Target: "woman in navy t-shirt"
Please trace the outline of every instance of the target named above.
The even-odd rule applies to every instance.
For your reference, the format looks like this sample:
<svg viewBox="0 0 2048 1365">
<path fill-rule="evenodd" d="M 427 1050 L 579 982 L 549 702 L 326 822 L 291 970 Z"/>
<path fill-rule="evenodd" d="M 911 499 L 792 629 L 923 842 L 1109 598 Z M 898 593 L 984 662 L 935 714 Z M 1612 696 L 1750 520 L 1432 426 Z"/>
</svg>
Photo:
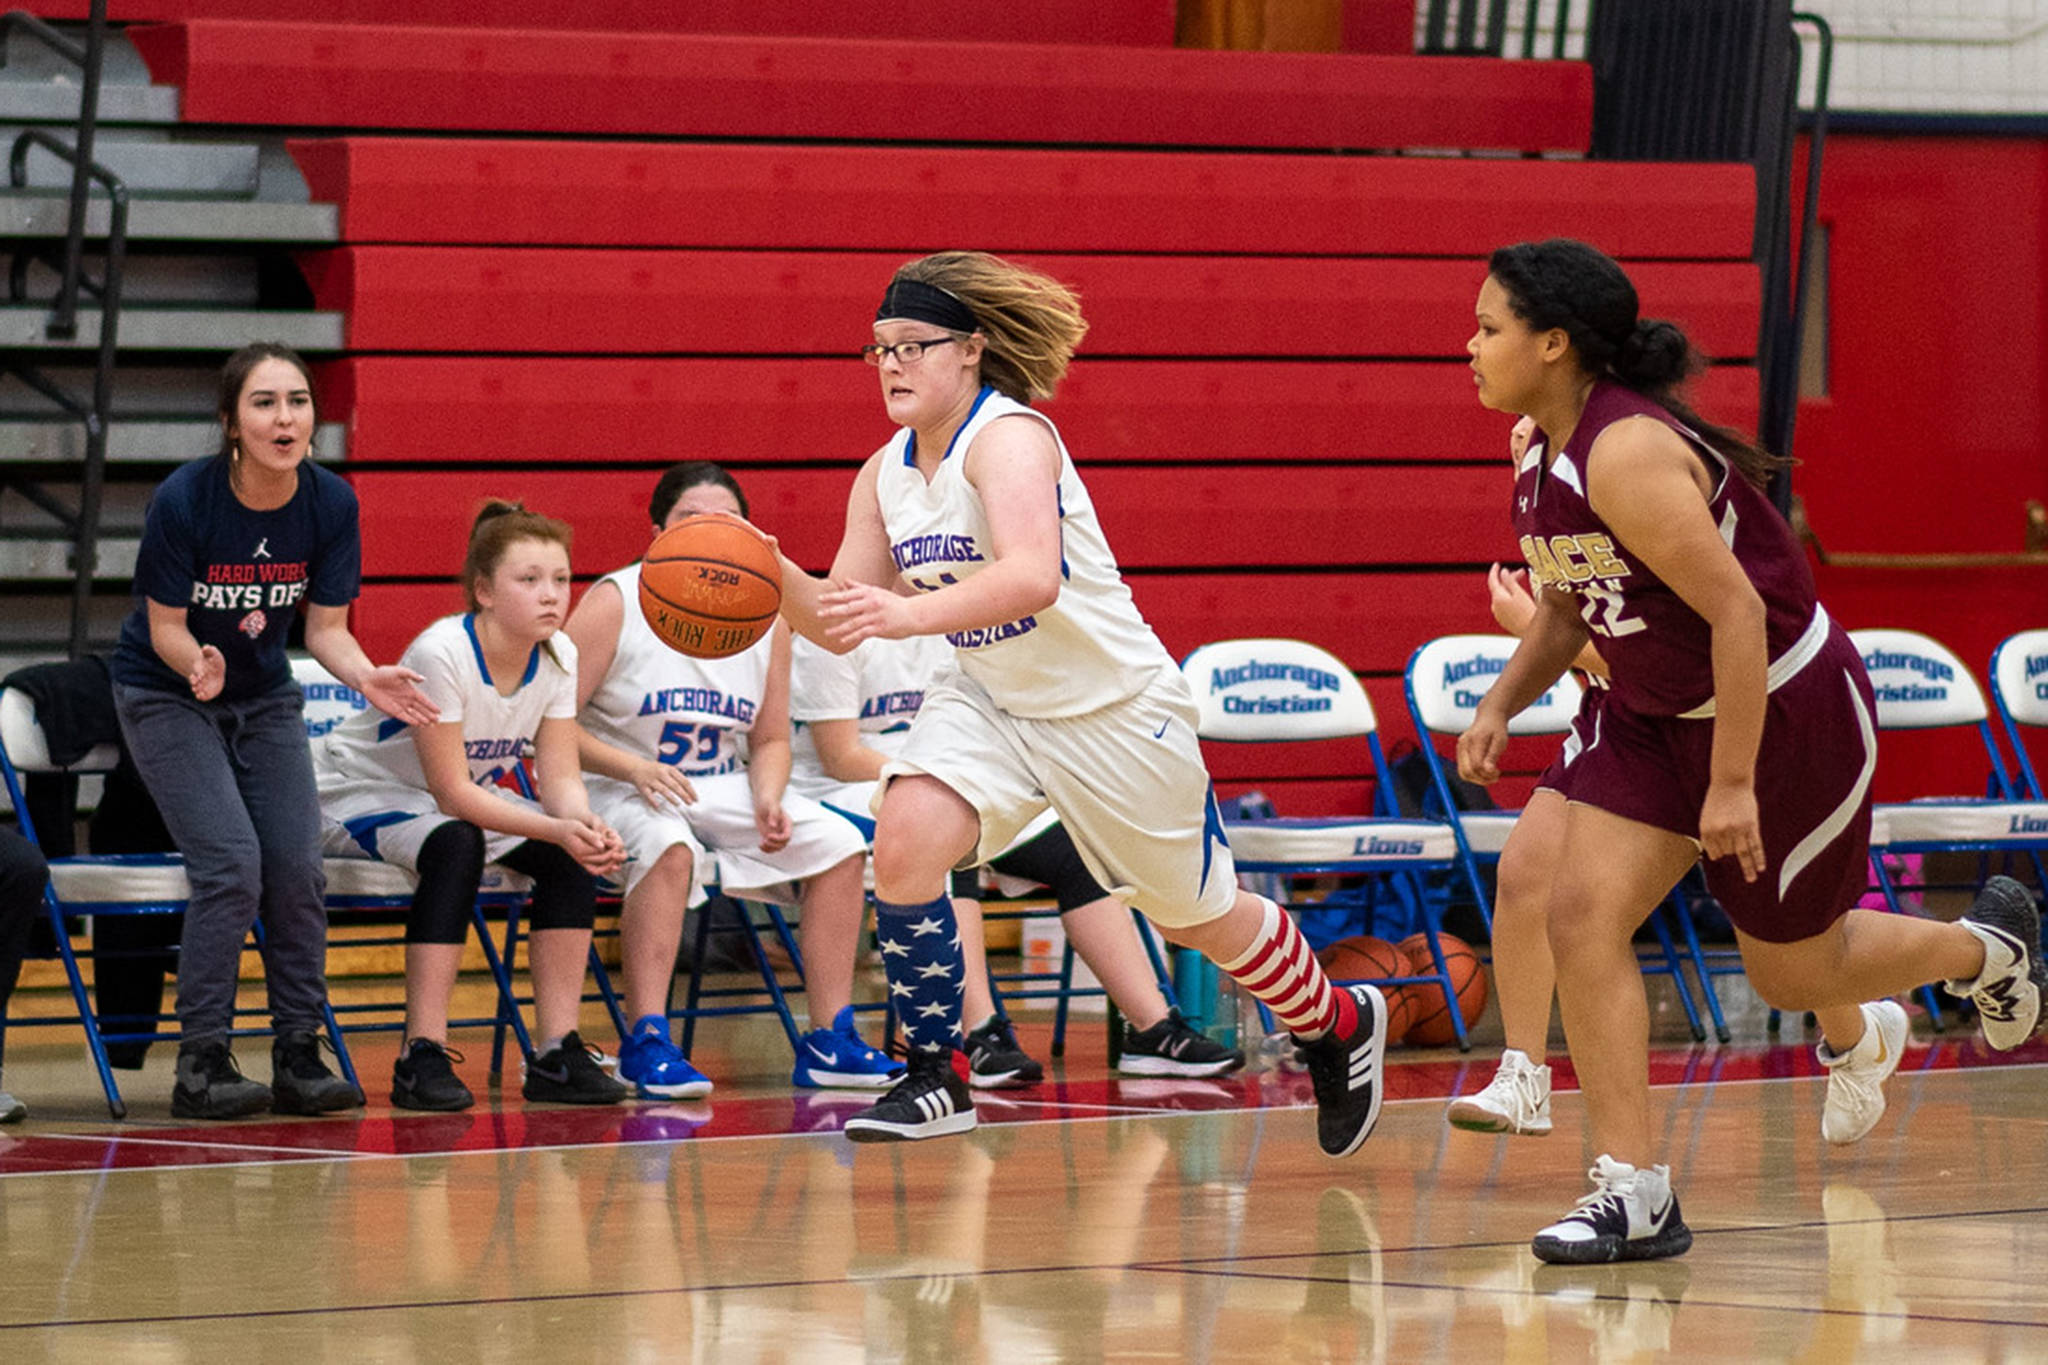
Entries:
<svg viewBox="0 0 2048 1365">
<path fill-rule="evenodd" d="M 414 673 L 395 665 L 374 667 L 348 629 L 346 613 L 360 586 L 357 500 L 345 481 L 305 460 L 318 419 L 310 373 L 301 358 L 284 346 L 261 342 L 234 353 L 223 368 L 220 391 L 221 450 L 168 476 L 151 501 L 135 574 L 136 606 L 124 624 L 112 667 L 116 704 L 127 745 L 187 864 L 192 889 L 180 951 L 178 1009 L 182 1037 L 171 1109 L 180 1118 L 230 1118 L 254 1112 L 319 1113 L 363 1104 L 360 1090 L 332 1073 L 320 1058 L 318 1032 L 324 1012 L 326 928 L 319 814 L 301 701 L 285 651 L 291 620 L 305 602 L 305 646 L 322 665 L 384 712 L 420 724 L 436 719 Z M 259 916 L 264 924 L 266 978 L 275 1032 L 272 1087 L 241 1077 L 228 1048 L 243 939 Z"/>
</svg>

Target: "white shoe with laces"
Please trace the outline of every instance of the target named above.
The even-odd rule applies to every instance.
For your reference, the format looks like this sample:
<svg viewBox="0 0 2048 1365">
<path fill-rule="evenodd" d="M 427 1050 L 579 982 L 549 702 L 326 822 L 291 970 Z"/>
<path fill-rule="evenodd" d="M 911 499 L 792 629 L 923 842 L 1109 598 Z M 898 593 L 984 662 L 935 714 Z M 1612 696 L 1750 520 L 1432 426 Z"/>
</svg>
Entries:
<svg viewBox="0 0 2048 1365">
<path fill-rule="evenodd" d="M 1524 1052 L 1507 1048 L 1492 1081 L 1478 1094 L 1456 1098 L 1448 1108 L 1448 1120 L 1452 1126 L 1466 1130 L 1541 1136 L 1553 1131 L 1550 1106 L 1551 1070 L 1547 1065 L 1535 1065 Z"/>
<path fill-rule="evenodd" d="M 1946 982 L 1945 989 L 1953 996 L 1968 996 L 1976 1006 L 1984 1039 L 1994 1050 L 2009 1051 L 2034 1035 L 2040 1023 L 2043 987 L 2048 987 L 2048 974 L 2042 961 L 2040 915 L 2029 891 L 2021 884 L 2005 876 L 1991 876 L 1981 889 L 1970 911 L 1959 921 L 1984 943 L 1985 963 L 1975 980 Z"/>
<path fill-rule="evenodd" d="M 1905 1010 L 1893 999 L 1865 1003 L 1860 1007 L 1865 1026 L 1861 1040 L 1846 1052 L 1834 1053 L 1823 1040 L 1816 1048 L 1817 1059 L 1829 1072 L 1821 1130 L 1826 1141 L 1837 1144 L 1855 1143 L 1869 1133 L 1883 1116 L 1887 1104 L 1882 1085 L 1898 1065 L 1909 1036 L 1909 1023 Z"/>
<path fill-rule="evenodd" d="M 1665 1258 L 1681 1254 L 1690 1248 L 1693 1236 L 1683 1222 L 1666 1165 L 1638 1168 L 1601 1154 L 1587 1174 L 1596 1188 L 1579 1200 L 1570 1214 L 1535 1234 L 1531 1249 L 1538 1259 L 1552 1264 L 1585 1264 Z"/>
</svg>

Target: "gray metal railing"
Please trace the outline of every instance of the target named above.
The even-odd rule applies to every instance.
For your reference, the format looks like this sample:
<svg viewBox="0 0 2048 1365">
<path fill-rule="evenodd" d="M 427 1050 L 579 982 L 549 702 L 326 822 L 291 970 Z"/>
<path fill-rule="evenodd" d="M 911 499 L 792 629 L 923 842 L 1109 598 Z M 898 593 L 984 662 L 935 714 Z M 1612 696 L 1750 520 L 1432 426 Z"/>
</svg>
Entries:
<svg viewBox="0 0 2048 1365">
<path fill-rule="evenodd" d="M 82 70 L 80 109 L 71 142 L 39 128 L 25 131 L 14 140 L 9 159 L 9 183 L 15 190 L 26 186 L 28 152 L 38 147 L 70 165 L 72 172 L 67 230 L 57 267 L 62 281 L 45 331 L 50 340 L 67 341 L 77 338 L 80 294 L 93 294 L 99 301 L 99 329 L 91 397 L 81 401 L 19 354 L 5 369 L 82 424 L 87 438 L 77 512 L 31 481 L 17 476 L 8 480 L 27 500 L 59 521 L 73 537 L 73 586 L 68 648 L 74 658 L 85 649 L 92 584 L 98 560 L 98 539 L 126 247 L 129 194 L 121 179 L 93 158 L 104 50 L 107 0 L 92 0 L 86 41 L 82 45 L 33 15 L 17 10 L 0 15 L 0 63 L 5 63 L 5 42 L 16 32 L 32 37 Z M 107 191 L 110 213 L 101 277 L 96 285 L 85 278 L 84 261 L 87 209 L 95 180 Z M 39 251 L 29 247 L 9 271 L 10 297 L 26 302 L 27 266 Z"/>
</svg>

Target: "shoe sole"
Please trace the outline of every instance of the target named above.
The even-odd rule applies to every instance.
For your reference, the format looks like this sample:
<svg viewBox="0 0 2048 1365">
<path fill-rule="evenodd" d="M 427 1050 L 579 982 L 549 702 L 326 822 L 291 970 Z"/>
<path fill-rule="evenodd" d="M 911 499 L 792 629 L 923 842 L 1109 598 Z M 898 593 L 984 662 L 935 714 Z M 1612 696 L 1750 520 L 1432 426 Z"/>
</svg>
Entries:
<svg viewBox="0 0 2048 1365">
<path fill-rule="evenodd" d="M 633 1087 L 635 1093 L 639 1098 L 690 1099 L 702 1098 L 712 1093 L 714 1083 L 707 1079 L 675 1085 L 662 1085 L 636 1081 L 621 1076 L 622 1081 Z"/>
<path fill-rule="evenodd" d="M 891 1088 L 905 1076 L 905 1071 L 900 1068 L 888 1074 L 858 1073 L 838 1073 L 813 1070 L 793 1072 L 792 1084 L 800 1088 L 877 1090 Z"/>
<path fill-rule="evenodd" d="M 365 1107 L 365 1099 L 359 1091 L 352 1095 L 337 1095 L 331 1101 L 319 1102 L 284 1098 L 281 1093 L 274 1092 L 274 1097 L 269 1109 L 273 1114 L 299 1116 L 317 1116 Z"/>
<path fill-rule="evenodd" d="M 394 1107 L 416 1112 L 446 1113 L 459 1112 L 472 1108 L 476 1102 L 472 1093 L 458 1100 L 452 1098 L 446 1103 L 429 1102 L 413 1095 L 393 1089 L 389 1100 Z"/>
<path fill-rule="evenodd" d="M 1242 1068 L 1245 1060 L 1240 1056 L 1207 1063 L 1188 1063 L 1169 1058 L 1143 1055 L 1133 1057 L 1128 1054 L 1117 1063 L 1116 1072 L 1127 1075 L 1184 1077 L 1199 1079 L 1228 1074 Z"/>
<path fill-rule="evenodd" d="M 1693 1236 L 1686 1226 L 1678 1224 L 1655 1237 L 1630 1241 L 1612 1238 L 1599 1238 L 1583 1242 L 1565 1242 L 1534 1239 L 1530 1249 L 1538 1259 L 1548 1264 L 1581 1265 L 1664 1259 L 1684 1254 L 1692 1246 Z"/>
<path fill-rule="evenodd" d="M 271 1108 L 274 1099 L 266 1089 L 262 1094 L 236 1105 L 221 1107 L 202 1105 L 183 1098 L 174 1092 L 171 1107 L 172 1117 L 205 1120 L 223 1120 L 241 1118 L 261 1113 Z"/>
<path fill-rule="evenodd" d="M 971 1109 L 926 1122 L 913 1124 L 896 1124 L 883 1121 L 850 1119 L 841 1130 L 850 1141 L 865 1143 L 916 1141 L 968 1132 L 977 1126 L 977 1115 Z"/>
<path fill-rule="evenodd" d="M 1466 1131 L 1511 1135 L 1544 1137 L 1552 1133 L 1552 1125 L 1546 1122 L 1541 1126 L 1516 1124 L 1508 1117 L 1472 1104 L 1461 1102 L 1452 1103 L 1447 1113 L 1447 1119 L 1451 1127 Z"/>
</svg>

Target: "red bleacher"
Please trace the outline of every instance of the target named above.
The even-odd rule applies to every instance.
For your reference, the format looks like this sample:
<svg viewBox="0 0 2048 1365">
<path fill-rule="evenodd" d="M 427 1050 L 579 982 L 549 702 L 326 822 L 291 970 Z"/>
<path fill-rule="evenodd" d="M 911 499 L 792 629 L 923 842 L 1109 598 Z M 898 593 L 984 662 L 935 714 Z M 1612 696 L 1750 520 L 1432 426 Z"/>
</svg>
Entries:
<svg viewBox="0 0 2048 1365">
<path fill-rule="evenodd" d="M 346 311 L 348 345 L 356 350 L 817 355 L 850 353 L 864 342 L 879 290 L 909 253 L 670 251 L 600 249 L 370 246 L 306 253 L 300 261 L 319 308 Z M 1472 300 L 1486 274 L 1483 259 L 1060 255 L 1023 252 L 1015 257 L 1065 280 L 1081 294 L 1091 323 L 1087 353 L 1112 356 L 1375 357 L 1458 356 L 1472 330 Z M 1711 354 L 1742 358 L 1753 350 L 1758 301 L 1756 268 L 1743 262 L 1632 262 L 1637 286 L 1660 314 L 1677 318 Z"/>
<path fill-rule="evenodd" d="M 319 8 L 322 22 L 382 26 L 443 26 L 627 32 L 669 32 L 1088 43 L 1171 46 L 1175 28 L 1175 0 L 1037 0 L 1011 5 L 876 4 L 873 0 L 585 0 L 325 0 Z M 110 0 L 107 17 L 114 22 L 201 20 L 274 20 L 301 17 L 304 9 L 275 0 Z M 35 11 L 44 18 L 80 20 L 89 16 L 90 0 L 39 0 Z"/>
<path fill-rule="evenodd" d="M 1577 63 L 1286 53 L 1220 52 L 1080 45 L 567 32 L 198 21 L 130 29 L 129 36 L 159 83 L 179 85 L 187 122 L 346 128 L 424 129 L 860 141 L 1340 148 L 1455 147 L 1580 152 L 1590 132 L 1590 73 Z"/>
<path fill-rule="evenodd" d="M 1701 260 L 1748 256 L 1754 173 L 1741 164 L 1658 165 L 1610 162 L 1052 150 L 756 145 L 351 137 L 295 140 L 290 147 L 317 200 L 339 205 L 344 239 L 354 243 L 466 244 L 892 250 L 904 245 L 904 222 L 916 223 L 921 241 L 971 242 L 990 250 L 1243 253 L 1357 256 L 1410 255 L 1477 257 L 1531 229 L 1537 205 L 1545 234 L 1597 238 L 1616 255 Z"/>
<path fill-rule="evenodd" d="M 576 462 L 600 447 L 605 460 L 649 464 L 675 458 L 679 432 L 697 454 L 742 466 L 822 459 L 857 463 L 891 432 L 878 407 L 874 372 L 849 356 L 790 360 L 641 357 L 479 357 L 361 355 L 319 367 L 327 419 L 348 422 L 352 463 L 422 460 L 503 464 Z M 1082 355 L 1045 409 L 1083 462 L 1469 461 L 1504 448 L 1505 419 L 1474 402 L 1471 373 L 1463 362 L 1175 360 L 1108 360 Z M 1699 406 L 1726 422 L 1753 429 L 1758 397 L 1755 373 L 1739 363 L 1710 370 L 1698 386 Z"/>
</svg>

